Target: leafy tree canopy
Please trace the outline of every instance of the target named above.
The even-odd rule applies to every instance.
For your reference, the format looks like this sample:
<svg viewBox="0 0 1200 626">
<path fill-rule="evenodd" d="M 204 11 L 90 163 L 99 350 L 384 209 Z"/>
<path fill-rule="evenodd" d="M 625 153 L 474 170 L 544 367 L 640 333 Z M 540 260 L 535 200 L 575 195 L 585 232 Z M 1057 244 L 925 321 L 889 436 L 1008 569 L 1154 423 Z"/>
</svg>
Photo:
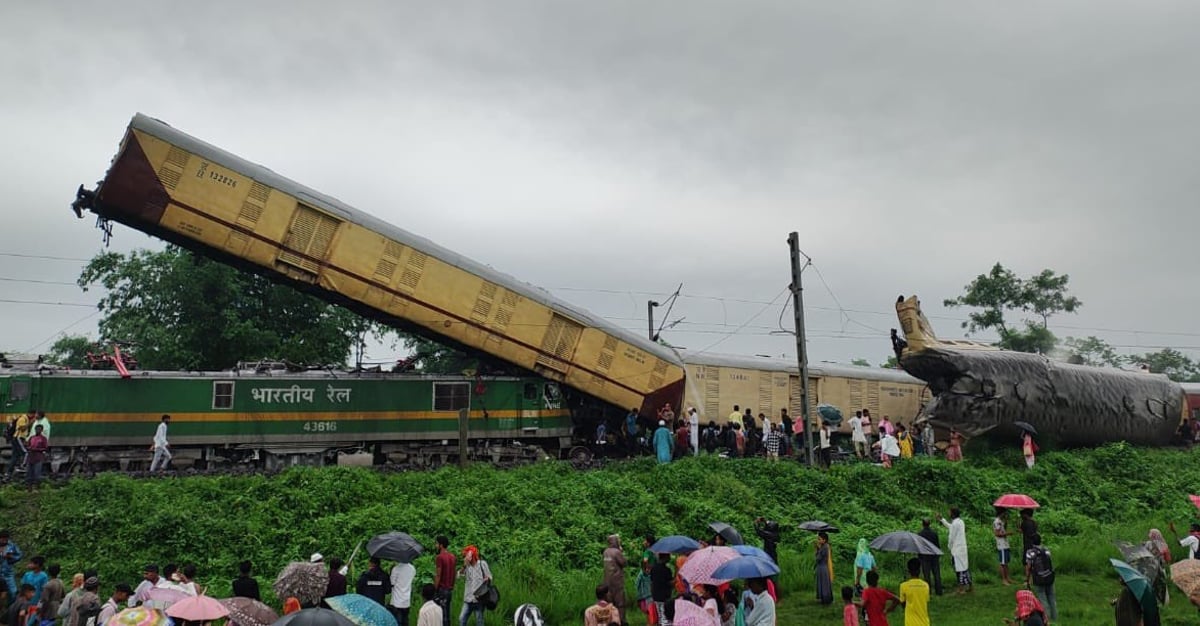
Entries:
<svg viewBox="0 0 1200 626">
<path fill-rule="evenodd" d="M 1113 347 L 1105 341 L 1094 336 L 1089 336 L 1084 338 L 1067 337 L 1063 343 L 1066 350 L 1069 354 L 1068 360 L 1074 363 L 1092 366 L 1100 366 L 1119 367 L 1127 360 L 1117 353 Z"/>
<path fill-rule="evenodd" d="M 76 369 L 85 369 L 89 366 L 88 352 L 97 352 L 97 345 L 92 339 L 81 335 L 64 335 L 54 342 L 45 358 L 49 364 Z"/>
<path fill-rule="evenodd" d="M 863 358 L 856 358 L 851 361 L 852 365 L 865 367 L 869 367 L 871 366 L 868 360 Z"/>
<path fill-rule="evenodd" d="M 1021 278 L 997 262 L 988 274 L 981 274 L 964 287 L 964 295 L 944 301 L 944 305 L 952 308 L 962 306 L 974 307 L 981 310 L 971 312 L 962 326 L 972 333 L 987 329 L 995 330 L 1000 336 L 999 346 L 1012 350 L 1045 353 L 1053 349 L 1058 340 L 1048 328 L 1048 318 L 1054 314 L 1075 312 L 1082 304 L 1076 297 L 1067 295 L 1069 276 L 1047 269 L 1027 279 Z M 1033 314 L 1041 321 L 1023 319 L 1014 325 L 1005 315 L 1014 312 Z"/>
<path fill-rule="evenodd" d="M 1169 348 L 1165 348 L 1161 351 L 1129 356 L 1130 363 L 1143 363 L 1147 365 L 1151 372 L 1165 374 L 1171 379 L 1178 382 L 1200 382 L 1200 365 L 1177 350 Z"/>
<path fill-rule="evenodd" d="M 141 367 L 148 369 L 209 370 L 230 368 L 242 360 L 269 358 L 309 364 L 343 363 L 364 333 L 386 334 L 386 329 L 350 311 L 266 279 L 171 246 L 161 251 L 138 250 L 128 254 L 105 252 L 94 257 L 83 270 L 77 283 L 85 290 L 100 285 L 107 291 L 98 303 L 103 315 L 99 325 L 101 341 L 132 341 Z"/>
</svg>

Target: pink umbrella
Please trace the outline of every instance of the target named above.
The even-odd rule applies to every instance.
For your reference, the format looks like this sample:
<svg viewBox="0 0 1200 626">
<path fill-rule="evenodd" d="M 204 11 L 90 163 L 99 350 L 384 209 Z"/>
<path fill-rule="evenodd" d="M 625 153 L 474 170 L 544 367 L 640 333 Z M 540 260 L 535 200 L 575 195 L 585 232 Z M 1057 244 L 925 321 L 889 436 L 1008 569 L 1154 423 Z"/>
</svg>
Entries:
<svg viewBox="0 0 1200 626">
<path fill-rule="evenodd" d="M 1004 494 L 993 503 L 993 506 L 997 507 L 1015 509 L 1030 509 L 1039 508 L 1040 506 L 1034 499 L 1029 496 L 1022 494 Z"/>
<path fill-rule="evenodd" d="M 168 608 L 166 612 L 168 616 L 182 620 L 200 622 L 213 620 L 229 616 L 229 611 L 220 601 L 207 596 L 201 595 L 178 601 Z"/>
<path fill-rule="evenodd" d="M 729 561 L 741 556 L 735 549 L 725 546 L 713 546 L 692 552 L 678 572 L 679 576 L 686 580 L 690 585 L 701 584 L 713 584 L 718 585 L 728 581 L 712 578 L 712 572 L 718 567 Z"/>
<path fill-rule="evenodd" d="M 674 626 L 719 626 L 720 622 L 718 618 L 708 614 L 703 608 L 688 600 L 681 598 L 675 600 Z"/>
<path fill-rule="evenodd" d="M 1196 507 L 1200 508 L 1200 496 L 1194 495 L 1189 495 L 1190 500 Z"/>
<path fill-rule="evenodd" d="M 179 590 L 165 587 L 158 587 L 148 590 L 144 595 L 144 603 L 152 608 L 165 609 L 180 601 L 193 597 L 191 595 Z"/>
</svg>

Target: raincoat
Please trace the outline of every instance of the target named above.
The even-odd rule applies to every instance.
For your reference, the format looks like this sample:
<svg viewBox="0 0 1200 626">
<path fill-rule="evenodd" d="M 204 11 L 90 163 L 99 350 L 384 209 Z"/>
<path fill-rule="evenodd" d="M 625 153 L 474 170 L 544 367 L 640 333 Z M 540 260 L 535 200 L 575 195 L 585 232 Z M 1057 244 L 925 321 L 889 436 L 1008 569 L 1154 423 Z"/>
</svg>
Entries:
<svg viewBox="0 0 1200 626">
<path fill-rule="evenodd" d="M 671 431 L 661 424 L 654 434 L 653 439 L 654 446 L 659 463 L 669 463 L 672 457 L 673 441 L 673 437 Z"/>
</svg>

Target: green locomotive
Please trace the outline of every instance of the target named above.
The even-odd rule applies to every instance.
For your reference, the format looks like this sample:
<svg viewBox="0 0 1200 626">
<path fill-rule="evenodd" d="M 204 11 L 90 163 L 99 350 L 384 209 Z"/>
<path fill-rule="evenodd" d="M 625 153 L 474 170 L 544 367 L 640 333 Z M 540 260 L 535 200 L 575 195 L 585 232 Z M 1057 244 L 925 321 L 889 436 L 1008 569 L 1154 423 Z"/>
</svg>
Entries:
<svg viewBox="0 0 1200 626">
<path fill-rule="evenodd" d="M 267 369 L 220 372 L 87 371 L 0 369 L 0 405 L 9 419 L 33 410 L 44 410 L 51 422 L 51 471 L 79 472 L 108 469 L 137 470 L 149 467 L 151 439 L 163 413 L 172 415 L 169 434 L 175 468 L 215 468 L 246 466 L 270 469 L 297 464 L 369 464 L 398 463 L 431 466 L 458 457 L 459 411 L 466 409 L 471 456 L 496 462 L 517 462 L 541 457 L 543 449 L 554 452 L 571 443 L 572 417 L 557 383 L 534 377 L 460 376 L 320 371 L 294 372 Z"/>
</svg>

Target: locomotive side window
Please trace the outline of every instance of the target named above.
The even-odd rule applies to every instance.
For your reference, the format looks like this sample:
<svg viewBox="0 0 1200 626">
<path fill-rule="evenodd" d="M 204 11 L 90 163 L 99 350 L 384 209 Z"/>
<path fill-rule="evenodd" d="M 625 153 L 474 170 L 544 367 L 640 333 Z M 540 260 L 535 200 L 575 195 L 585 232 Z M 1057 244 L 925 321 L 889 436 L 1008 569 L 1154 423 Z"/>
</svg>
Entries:
<svg viewBox="0 0 1200 626">
<path fill-rule="evenodd" d="M 18 402 L 26 400 L 29 398 L 30 388 L 30 384 L 28 380 L 13 380 L 11 383 L 11 402 Z"/>
<path fill-rule="evenodd" d="M 470 384 L 465 382 L 459 383 L 433 383 L 433 411 L 456 411 L 469 407 Z"/>
<path fill-rule="evenodd" d="M 526 383 L 524 386 L 524 399 L 530 401 L 536 400 L 538 397 L 538 386 L 533 383 Z"/>
<path fill-rule="evenodd" d="M 234 381 L 215 381 L 213 384 L 213 396 L 212 409 L 232 409 L 233 405 Z"/>
</svg>

